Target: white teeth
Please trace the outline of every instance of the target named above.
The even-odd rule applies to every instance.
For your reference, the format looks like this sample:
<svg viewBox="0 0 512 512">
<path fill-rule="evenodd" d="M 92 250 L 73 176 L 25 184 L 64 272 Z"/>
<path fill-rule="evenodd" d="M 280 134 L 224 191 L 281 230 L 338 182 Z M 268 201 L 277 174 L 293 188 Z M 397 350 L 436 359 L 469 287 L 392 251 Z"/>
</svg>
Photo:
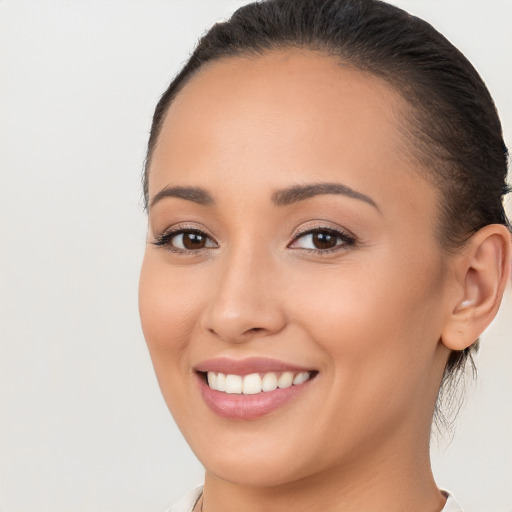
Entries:
<svg viewBox="0 0 512 512">
<path fill-rule="evenodd" d="M 258 373 L 247 375 L 243 378 L 243 383 L 242 388 L 243 394 L 256 394 L 261 392 L 262 386 L 262 380 Z"/>
<path fill-rule="evenodd" d="M 209 371 L 211 372 L 207 372 L 207 379 L 209 387 L 213 389 L 217 389 L 217 375 L 213 372 Z"/>
<path fill-rule="evenodd" d="M 277 386 L 281 389 L 291 387 L 293 383 L 293 379 L 294 377 L 293 373 L 289 372 L 283 372 L 279 378 L 278 377 Z"/>
<path fill-rule="evenodd" d="M 238 375 L 228 374 L 225 381 L 225 392 L 229 394 L 242 394 L 242 377 Z"/>
<path fill-rule="evenodd" d="M 296 374 L 293 380 L 293 385 L 297 385 L 302 383 L 308 380 L 310 376 L 309 373 L 310 372 L 303 372 Z"/>
<path fill-rule="evenodd" d="M 275 373 L 268 373 L 266 374 L 265 374 L 262 380 L 262 390 L 266 392 L 271 391 L 277 389 L 277 377 Z"/>
<path fill-rule="evenodd" d="M 217 376 L 216 383 L 216 387 L 211 389 L 215 389 L 219 391 L 226 391 L 226 375 L 222 373 L 218 373 Z"/>
<path fill-rule="evenodd" d="M 231 394 L 257 394 L 263 391 L 264 392 L 274 391 L 278 388 L 283 389 L 306 382 L 311 376 L 310 372 L 300 372 L 296 374 L 292 372 L 285 372 L 278 374 L 271 372 L 263 374 L 254 373 L 242 377 L 241 375 L 217 373 L 211 371 L 207 373 L 207 381 L 210 388 L 217 391 L 225 392 Z"/>
</svg>

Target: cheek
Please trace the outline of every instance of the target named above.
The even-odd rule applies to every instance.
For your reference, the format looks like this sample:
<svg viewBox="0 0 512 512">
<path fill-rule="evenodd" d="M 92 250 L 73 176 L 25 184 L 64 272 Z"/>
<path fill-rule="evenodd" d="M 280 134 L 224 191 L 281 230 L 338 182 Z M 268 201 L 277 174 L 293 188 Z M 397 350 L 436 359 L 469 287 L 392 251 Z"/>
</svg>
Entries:
<svg viewBox="0 0 512 512">
<path fill-rule="evenodd" d="M 145 255 L 141 271 L 139 290 L 139 305 L 141 324 L 159 386 L 165 401 L 178 424 L 192 424 L 190 416 L 193 412 L 189 406 L 193 398 L 191 394 L 195 388 L 193 380 L 194 376 L 190 369 L 190 342 L 194 335 L 194 330 L 198 324 L 198 316 L 204 301 L 204 290 L 192 283 L 186 271 L 166 265 L 160 254 L 153 254 L 150 247 Z"/>
<path fill-rule="evenodd" d="M 437 386 L 432 379 L 432 369 L 438 343 L 438 334 L 440 317 L 434 290 L 423 276 L 431 274 L 396 272 L 382 260 L 382 266 L 352 265 L 346 271 L 326 272 L 303 286 L 301 290 L 289 291 L 297 308 L 293 315 L 326 356 L 323 360 L 325 375 L 329 379 L 324 407 L 331 412 L 323 426 L 326 432 L 332 431 L 332 436 L 338 436 L 342 430 L 345 437 L 380 439 L 378 432 L 383 429 L 390 433 L 403 418 L 430 412 L 430 401 L 436 392 Z"/>
<path fill-rule="evenodd" d="M 202 302 L 201 291 L 187 280 L 186 272 L 180 272 L 180 269 L 172 269 L 161 261 L 158 255 L 151 254 L 149 249 L 146 253 L 142 266 L 139 287 L 139 308 L 142 328 L 159 381 L 162 372 L 167 371 L 169 366 L 186 366 L 186 352 L 196 322 L 198 311 Z"/>
<path fill-rule="evenodd" d="M 390 371 L 400 371 L 404 373 L 416 362 L 416 371 L 427 366 L 426 361 L 434 354 L 441 329 L 438 300 L 439 291 L 432 276 L 437 273 L 434 261 L 425 260 L 421 269 L 407 265 L 407 259 L 383 252 L 368 262 L 362 256 L 360 261 L 347 260 L 346 267 L 327 268 L 317 273 L 298 287 L 290 289 L 289 296 L 294 297 L 295 307 L 294 317 L 318 344 L 327 352 L 335 368 L 344 374 L 367 368 L 368 375 L 389 375 Z"/>
</svg>

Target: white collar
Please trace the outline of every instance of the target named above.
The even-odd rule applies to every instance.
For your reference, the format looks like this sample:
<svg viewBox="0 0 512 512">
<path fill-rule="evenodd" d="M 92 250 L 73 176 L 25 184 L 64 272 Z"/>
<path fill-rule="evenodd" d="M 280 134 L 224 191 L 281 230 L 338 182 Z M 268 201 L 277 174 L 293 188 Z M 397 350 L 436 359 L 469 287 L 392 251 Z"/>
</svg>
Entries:
<svg viewBox="0 0 512 512">
<path fill-rule="evenodd" d="M 445 505 L 441 512 L 462 512 L 462 510 L 451 494 L 447 491 L 442 490 L 442 492 L 447 498 L 446 504 Z"/>
</svg>

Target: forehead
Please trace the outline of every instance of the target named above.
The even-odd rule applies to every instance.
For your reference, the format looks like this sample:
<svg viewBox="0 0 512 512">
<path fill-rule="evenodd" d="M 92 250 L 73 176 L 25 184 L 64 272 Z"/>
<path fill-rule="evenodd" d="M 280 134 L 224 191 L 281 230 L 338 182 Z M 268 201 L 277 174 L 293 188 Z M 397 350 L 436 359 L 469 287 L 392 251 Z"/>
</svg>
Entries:
<svg viewBox="0 0 512 512">
<path fill-rule="evenodd" d="M 282 141 L 284 135 L 296 131 L 295 136 L 307 132 L 310 137 L 312 129 L 327 142 L 334 137 L 338 143 L 345 141 L 347 145 L 364 132 L 376 142 L 379 135 L 379 128 L 385 128 L 388 136 L 380 139 L 388 148 L 392 142 L 396 147 L 401 141 L 399 126 L 403 121 L 406 114 L 406 104 L 397 92 L 384 81 L 369 73 L 354 68 L 320 52 L 308 50 L 282 50 L 255 56 L 228 58 L 205 65 L 188 82 L 171 104 L 163 128 L 163 135 L 176 135 L 173 131 L 191 130 L 199 136 L 203 133 L 197 128 L 235 130 L 240 138 L 274 132 L 280 132 Z M 348 123 L 362 131 L 344 130 Z M 264 133 L 257 133 L 258 127 Z"/>
<path fill-rule="evenodd" d="M 256 56 L 227 58 L 204 66 L 184 87 L 170 106 L 152 159 L 150 185 L 150 197 L 173 181 L 202 186 L 207 182 L 223 191 L 222 185 L 252 186 L 255 191 L 263 181 L 277 189 L 294 183 L 339 179 L 347 186 L 361 190 L 411 195 L 411 187 L 425 189 L 427 182 L 411 170 L 419 165 L 408 157 L 407 144 L 402 130 L 407 114 L 407 105 L 398 92 L 378 77 L 342 63 L 336 58 L 311 50 L 282 50 Z"/>
</svg>

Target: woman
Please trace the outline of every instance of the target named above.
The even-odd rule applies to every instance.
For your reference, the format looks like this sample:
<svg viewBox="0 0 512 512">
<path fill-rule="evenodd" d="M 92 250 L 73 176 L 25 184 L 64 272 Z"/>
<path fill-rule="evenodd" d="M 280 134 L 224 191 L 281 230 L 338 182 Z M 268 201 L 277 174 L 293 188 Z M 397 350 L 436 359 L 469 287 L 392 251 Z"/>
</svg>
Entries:
<svg viewBox="0 0 512 512">
<path fill-rule="evenodd" d="M 182 432 L 206 470 L 204 488 L 192 492 L 176 510 L 224 511 L 452 511 L 460 510 L 451 496 L 436 487 L 429 464 L 429 436 L 440 386 L 463 369 L 480 334 L 496 315 L 510 271 L 510 230 L 502 203 L 506 188 L 507 154 L 492 99 L 472 65 L 430 25 L 388 4 L 371 0 L 270 0 L 240 8 L 228 22 L 213 26 L 157 104 L 149 141 L 144 190 L 149 219 L 148 243 L 141 274 L 140 309 L 143 329 L 164 398 Z"/>
</svg>

